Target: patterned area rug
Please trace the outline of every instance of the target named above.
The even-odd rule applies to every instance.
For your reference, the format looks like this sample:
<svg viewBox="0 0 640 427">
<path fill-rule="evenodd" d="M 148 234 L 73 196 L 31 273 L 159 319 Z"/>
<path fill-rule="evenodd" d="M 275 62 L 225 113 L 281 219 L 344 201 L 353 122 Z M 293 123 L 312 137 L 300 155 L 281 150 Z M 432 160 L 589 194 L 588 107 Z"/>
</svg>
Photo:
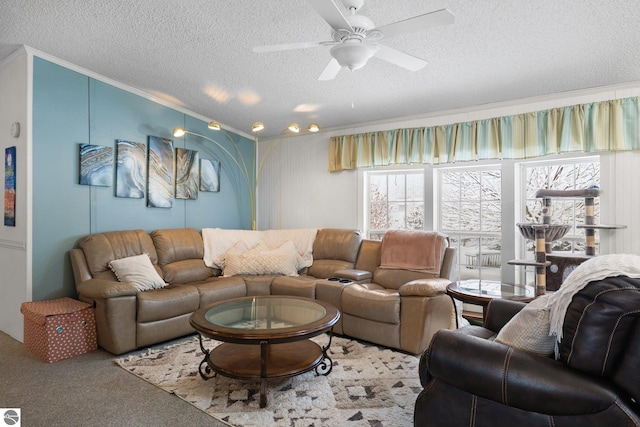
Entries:
<svg viewBox="0 0 640 427">
<path fill-rule="evenodd" d="M 121 367 L 168 392 L 172 393 L 210 415 L 232 426 L 361 426 L 372 427 L 413 425 L 413 415 L 415 400 L 421 388 L 418 375 L 418 357 L 340 337 L 333 337 L 329 353 L 333 363 L 333 369 L 328 376 L 317 376 L 313 371 L 281 381 L 270 381 L 266 408 L 259 408 L 259 383 L 229 378 L 219 375 L 206 381 L 198 375 L 198 368 L 203 356 L 196 336 L 186 341 L 160 349 L 151 349 L 141 353 L 136 353 L 115 361 Z M 323 346 L 328 342 L 328 335 L 322 335 L 313 339 Z M 204 348 L 211 349 L 220 343 L 206 339 Z"/>
</svg>

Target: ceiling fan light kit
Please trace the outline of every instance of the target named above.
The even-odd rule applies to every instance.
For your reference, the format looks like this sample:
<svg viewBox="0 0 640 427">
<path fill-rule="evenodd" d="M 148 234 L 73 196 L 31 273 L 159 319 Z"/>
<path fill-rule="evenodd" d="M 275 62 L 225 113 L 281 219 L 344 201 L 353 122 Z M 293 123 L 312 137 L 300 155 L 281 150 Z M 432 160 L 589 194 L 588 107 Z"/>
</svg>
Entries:
<svg viewBox="0 0 640 427">
<path fill-rule="evenodd" d="M 352 71 L 362 68 L 375 53 L 378 49 L 376 45 L 365 44 L 358 42 L 347 42 L 335 46 L 330 49 L 331 56 L 340 64 L 340 66 L 348 69 Z"/>
<path fill-rule="evenodd" d="M 372 56 L 376 56 L 381 59 L 411 71 L 416 71 L 424 67 L 428 63 L 421 59 L 384 45 L 372 42 L 391 37 L 428 30 L 432 28 L 453 23 L 454 17 L 449 10 L 443 9 L 417 16 L 379 27 L 376 27 L 371 19 L 357 13 L 363 5 L 365 0 L 342 0 L 343 7 L 350 13 L 346 17 L 334 0 L 306 0 L 331 27 L 331 40 L 318 42 L 291 43 L 285 44 L 254 47 L 254 52 L 270 52 L 326 46 L 332 46 L 329 52 L 332 58 L 320 75 L 318 80 L 330 80 L 335 78 L 343 67 L 352 71 L 364 67 Z"/>
</svg>

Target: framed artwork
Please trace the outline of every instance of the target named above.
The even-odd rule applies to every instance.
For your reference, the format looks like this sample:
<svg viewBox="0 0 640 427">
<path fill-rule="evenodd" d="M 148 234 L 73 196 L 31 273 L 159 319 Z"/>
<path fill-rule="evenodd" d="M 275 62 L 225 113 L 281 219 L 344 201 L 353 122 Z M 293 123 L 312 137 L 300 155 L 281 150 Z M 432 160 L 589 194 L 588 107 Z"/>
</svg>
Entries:
<svg viewBox="0 0 640 427">
<path fill-rule="evenodd" d="M 221 166 L 220 161 L 214 160 L 205 159 L 201 159 L 200 164 L 200 190 L 206 192 L 220 192 L 220 168 Z"/>
<path fill-rule="evenodd" d="M 183 199 L 194 200 L 198 198 L 199 174 L 199 155 L 198 151 L 190 150 L 182 148 L 176 148 L 175 153 L 176 159 L 175 172 L 176 176 L 175 183 L 175 199 Z"/>
<path fill-rule="evenodd" d="M 148 136 L 148 146 L 147 207 L 171 208 L 173 203 L 174 189 L 174 158 L 173 141 L 169 139 L 152 136 Z"/>
<path fill-rule="evenodd" d="M 16 190 L 16 146 L 5 148 L 5 174 L 4 197 L 4 226 L 11 226 L 15 227 L 15 212 Z"/>
<path fill-rule="evenodd" d="M 144 198 L 146 187 L 146 145 L 143 143 L 120 140 L 116 140 L 117 151 L 116 168 L 116 197 L 127 198 Z"/>
<path fill-rule="evenodd" d="M 113 148 L 111 147 L 86 144 L 80 144 L 80 175 L 79 184 L 83 185 L 100 186 L 108 187 L 112 185 L 113 179 Z"/>
</svg>

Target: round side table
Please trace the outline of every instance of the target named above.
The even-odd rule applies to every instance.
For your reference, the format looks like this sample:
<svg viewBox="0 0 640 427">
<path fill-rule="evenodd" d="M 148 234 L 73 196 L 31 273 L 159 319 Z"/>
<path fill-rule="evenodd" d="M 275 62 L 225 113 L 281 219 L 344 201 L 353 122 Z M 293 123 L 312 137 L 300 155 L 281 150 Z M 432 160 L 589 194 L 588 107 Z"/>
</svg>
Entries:
<svg viewBox="0 0 640 427">
<path fill-rule="evenodd" d="M 485 309 L 491 300 L 497 298 L 507 299 L 516 301 L 529 302 L 534 299 L 534 288 L 530 286 L 510 284 L 506 284 L 498 281 L 482 280 L 473 279 L 453 282 L 447 286 L 446 292 L 452 298 L 473 305 L 478 305 L 482 307 L 482 320 L 484 324 L 485 313 Z M 456 319 L 458 319 L 457 307 L 453 303 L 456 311 Z"/>
</svg>

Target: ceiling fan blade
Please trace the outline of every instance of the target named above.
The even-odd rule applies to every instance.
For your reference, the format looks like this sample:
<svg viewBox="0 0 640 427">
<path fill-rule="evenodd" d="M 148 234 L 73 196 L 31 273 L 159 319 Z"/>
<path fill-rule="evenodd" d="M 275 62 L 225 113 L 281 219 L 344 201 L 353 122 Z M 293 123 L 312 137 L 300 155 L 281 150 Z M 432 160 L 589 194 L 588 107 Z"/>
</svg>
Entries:
<svg viewBox="0 0 640 427">
<path fill-rule="evenodd" d="M 326 22 L 336 31 L 343 29 L 353 31 L 352 27 L 336 4 L 334 0 L 306 0 Z"/>
<path fill-rule="evenodd" d="M 379 45 L 379 48 L 375 55 L 376 57 L 412 71 L 417 71 L 423 68 L 427 65 L 427 62 L 421 59 L 394 49 L 383 45 Z"/>
<path fill-rule="evenodd" d="M 336 59 L 332 58 L 325 68 L 317 80 L 321 81 L 331 80 L 336 77 L 342 68 Z"/>
<path fill-rule="evenodd" d="M 298 42 L 296 43 L 282 44 L 259 46 L 253 47 L 253 51 L 258 53 L 267 52 L 284 51 L 289 50 L 302 49 L 316 47 L 324 46 L 328 43 L 334 43 L 332 42 Z"/>
<path fill-rule="evenodd" d="M 448 9 L 442 9 L 440 10 L 382 26 L 376 29 L 383 33 L 384 38 L 427 30 L 434 27 L 452 24 L 454 21 L 454 16 Z"/>
</svg>

